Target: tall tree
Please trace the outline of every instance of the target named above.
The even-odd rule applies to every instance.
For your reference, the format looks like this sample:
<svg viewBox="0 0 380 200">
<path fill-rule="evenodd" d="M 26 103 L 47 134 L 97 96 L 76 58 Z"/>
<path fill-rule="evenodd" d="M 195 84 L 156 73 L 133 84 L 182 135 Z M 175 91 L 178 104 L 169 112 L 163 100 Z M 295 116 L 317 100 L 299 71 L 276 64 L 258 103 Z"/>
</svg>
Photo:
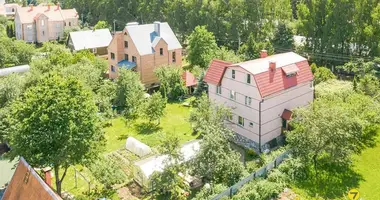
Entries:
<svg viewBox="0 0 380 200">
<path fill-rule="evenodd" d="M 187 58 L 191 66 L 199 66 L 204 69 L 208 67 L 209 63 L 212 59 L 217 48 L 215 37 L 213 33 L 208 31 L 205 26 L 197 26 L 191 34 L 188 39 L 188 54 Z"/>
<path fill-rule="evenodd" d="M 166 99 L 162 97 L 163 96 L 159 93 L 157 92 L 150 96 L 150 97 L 147 101 L 143 111 L 144 115 L 145 118 L 149 119 L 149 122 L 152 122 L 153 120 L 157 120 L 159 125 L 160 121 L 160 119 L 164 114 L 164 110 L 166 106 Z"/>
<path fill-rule="evenodd" d="M 116 93 L 115 104 L 120 112 L 123 112 L 124 117 L 128 119 L 135 119 L 138 117 L 144 97 L 144 87 L 141 82 L 138 74 L 130 70 L 121 69 L 119 72 L 119 76 L 116 82 Z"/>
<path fill-rule="evenodd" d="M 182 69 L 177 66 L 173 65 L 175 66 L 161 66 L 157 68 L 156 68 L 154 72 L 160 82 L 160 90 L 164 97 L 170 100 L 179 100 L 177 99 L 185 94 L 186 94 L 187 89 L 184 84 L 184 81 L 182 77 L 183 72 Z"/>
<path fill-rule="evenodd" d="M 77 80 L 70 77 L 64 78 L 56 74 L 48 74 L 45 78 L 40 80 L 37 84 L 26 91 L 22 99 L 18 100 L 12 104 L 12 119 L 13 127 L 9 138 L 12 149 L 12 154 L 13 158 L 19 155 L 23 156 L 33 167 L 45 167 L 50 166 L 54 169 L 57 194 L 61 195 L 62 187 L 62 183 L 67 173 L 68 168 L 73 165 L 80 164 L 87 160 L 94 158 L 101 149 L 104 138 L 103 134 L 98 125 L 98 118 L 96 114 L 97 110 L 90 92 L 84 88 L 82 84 Z"/>
</svg>

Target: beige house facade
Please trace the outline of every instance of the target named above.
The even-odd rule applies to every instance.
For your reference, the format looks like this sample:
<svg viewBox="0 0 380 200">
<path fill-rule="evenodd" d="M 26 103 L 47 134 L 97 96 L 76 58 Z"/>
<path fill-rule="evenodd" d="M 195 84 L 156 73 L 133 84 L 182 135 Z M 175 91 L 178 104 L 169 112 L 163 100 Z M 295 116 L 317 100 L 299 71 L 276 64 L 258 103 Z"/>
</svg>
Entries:
<svg viewBox="0 0 380 200">
<path fill-rule="evenodd" d="M 312 102 L 314 97 L 313 80 L 313 76 L 307 60 L 304 58 L 292 52 L 268 56 L 265 51 L 260 59 L 234 64 L 218 60 L 214 60 L 205 76 L 205 80 L 208 84 L 208 90 L 209 98 L 219 104 L 223 104 L 231 109 L 233 115 L 226 122 L 231 129 L 235 132 L 235 139 L 237 143 L 260 152 L 264 149 L 270 148 L 277 143 L 282 131 L 288 128 L 288 120 L 290 120 L 293 109 L 298 107 L 305 106 Z"/>
<path fill-rule="evenodd" d="M 21 40 L 32 43 L 40 43 L 52 40 L 61 40 L 64 35 L 64 29 L 69 27 L 78 26 L 78 20 L 79 16 L 75 9 L 61 9 L 60 4 L 53 6 L 49 5 L 41 6 L 37 6 L 21 7 L 16 10 L 15 21 L 15 25 L 16 39 Z"/>
<path fill-rule="evenodd" d="M 182 65 L 182 47 L 168 23 L 155 22 L 152 24 L 148 24 L 140 25 L 135 22 L 127 24 L 123 31 L 115 33 L 111 42 L 108 48 L 108 59 L 109 65 L 108 76 L 110 79 L 114 79 L 118 77 L 118 72 L 120 68 L 124 68 L 133 70 L 139 73 L 141 81 L 147 88 L 153 87 L 159 85 L 158 80 L 154 73 L 155 68 L 164 65 L 171 65 L 181 67 Z"/>
</svg>

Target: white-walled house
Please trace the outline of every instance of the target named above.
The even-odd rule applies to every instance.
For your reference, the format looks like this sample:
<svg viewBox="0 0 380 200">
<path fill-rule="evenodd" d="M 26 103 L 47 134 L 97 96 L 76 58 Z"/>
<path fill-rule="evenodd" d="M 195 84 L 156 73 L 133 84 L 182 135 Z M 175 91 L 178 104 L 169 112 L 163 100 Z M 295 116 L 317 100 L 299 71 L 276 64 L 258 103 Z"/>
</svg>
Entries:
<svg viewBox="0 0 380 200">
<path fill-rule="evenodd" d="M 235 141 L 240 144 L 258 151 L 268 148 L 271 141 L 277 141 L 283 130 L 288 128 L 288 121 L 291 117 L 291 110 L 298 107 L 306 105 L 313 101 L 314 94 L 313 83 L 313 76 L 309 65 L 307 59 L 297 54 L 292 52 L 267 56 L 267 51 L 261 51 L 261 58 L 245 62 L 234 64 L 219 60 L 213 60 L 208 70 L 204 79 L 208 84 L 208 90 L 209 98 L 217 103 L 222 104 L 231 108 L 233 115 L 226 122 L 235 133 Z"/>
</svg>

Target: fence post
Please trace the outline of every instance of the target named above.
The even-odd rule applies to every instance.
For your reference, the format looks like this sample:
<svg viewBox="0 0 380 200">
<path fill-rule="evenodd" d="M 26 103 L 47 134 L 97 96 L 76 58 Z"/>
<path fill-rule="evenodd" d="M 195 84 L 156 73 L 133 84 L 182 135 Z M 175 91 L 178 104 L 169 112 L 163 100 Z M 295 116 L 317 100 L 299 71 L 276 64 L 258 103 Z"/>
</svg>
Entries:
<svg viewBox="0 0 380 200">
<path fill-rule="evenodd" d="M 277 157 L 274 161 L 274 168 L 277 168 Z"/>
<path fill-rule="evenodd" d="M 75 188 L 77 188 L 77 172 L 75 168 L 74 169 L 75 175 L 74 173 L 75 177 Z"/>
<path fill-rule="evenodd" d="M 232 187 L 230 187 L 230 198 L 233 196 L 232 191 Z"/>
</svg>

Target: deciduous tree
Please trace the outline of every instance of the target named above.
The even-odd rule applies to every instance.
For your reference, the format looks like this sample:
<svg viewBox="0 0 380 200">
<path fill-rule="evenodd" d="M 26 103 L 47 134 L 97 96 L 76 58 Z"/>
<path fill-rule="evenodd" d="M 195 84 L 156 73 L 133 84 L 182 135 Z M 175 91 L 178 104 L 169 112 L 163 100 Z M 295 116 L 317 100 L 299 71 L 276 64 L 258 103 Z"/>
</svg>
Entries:
<svg viewBox="0 0 380 200">
<path fill-rule="evenodd" d="M 12 149 L 11 154 L 15 157 L 19 155 L 24 157 L 33 167 L 45 167 L 50 166 L 54 169 L 57 194 L 61 194 L 63 181 L 66 176 L 68 168 L 73 165 L 80 164 L 95 157 L 103 145 L 103 134 L 98 125 L 98 118 L 96 114 L 97 110 L 90 91 L 86 90 L 79 81 L 71 77 L 64 78 L 56 74 L 48 74 L 34 86 L 27 89 L 23 97 L 12 104 L 12 130 L 9 138 Z"/>
<path fill-rule="evenodd" d="M 159 93 L 157 92 L 152 95 L 151 95 L 149 99 L 147 101 L 145 106 L 144 104 L 144 117 L 146 118 L 151 122 L 154 120 L 158 120 L 158 125 L 160 122 L 160 118 L 164 115 L 164 111 L 166 106 L 166 99 L 162 97 L 163 96 Z"/>
</svg>

